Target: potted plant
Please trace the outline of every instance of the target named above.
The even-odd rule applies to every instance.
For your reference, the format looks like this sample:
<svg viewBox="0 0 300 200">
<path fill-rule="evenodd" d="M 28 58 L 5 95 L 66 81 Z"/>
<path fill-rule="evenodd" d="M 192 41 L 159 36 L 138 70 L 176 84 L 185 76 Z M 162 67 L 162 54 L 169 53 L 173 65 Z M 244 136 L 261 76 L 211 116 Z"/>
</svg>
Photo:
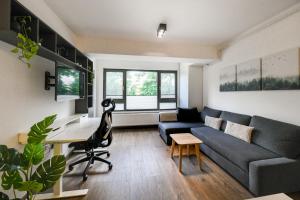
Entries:
<svg viewBox="0 0 300 200">
<path fill-rule="evenodd" d="M 11 190 L 14 195 L 14 199 L 19 199 L 16 191 L 26 192 L 26 195 L 20 199 L 32 200 L 38 192 L 43 192 L 50 188 L 54 185 L 64 172 L 66 164 L 66 160 L 63 155 L 55 156 L 45 161 L 44 160 L 44 141 L 48 133 L 52 131 L 52 128 L 49 128 L 56 118 L 56 114 L 45 118 L 32 126 L 28 134 L 27 144 L 26 144 L 22 153 L 13 148 L 9 148 L 5 145 L 0 145 L 0 172 L 2 172 L 1 183 L 2 188 L 7 191 Z M 0 191 L 0 200 L 9 200 L 8 195 Z"/>
<path fill-rule="evenodd" d="M 19 16 L 15 18 L 14 26 L 17 26 L 20 31 L 17 35 L 18 43 L 17 41 L 17 46 L 13 49 L 10 51 L 18 55 L 18 59 L 25 63 L 28 67 L 29 69 L 31 66 L 30 61 L 38 52 L 39 48 L 39 44 L 38 44 L 30 39 L 28 35 L 31 31 L 31 27 L 26 25 L 28 24 L 26 23 L 31 23 L 31 16 Z M 15 25 L 19 23 L 19 26 Z"/>
</svg>

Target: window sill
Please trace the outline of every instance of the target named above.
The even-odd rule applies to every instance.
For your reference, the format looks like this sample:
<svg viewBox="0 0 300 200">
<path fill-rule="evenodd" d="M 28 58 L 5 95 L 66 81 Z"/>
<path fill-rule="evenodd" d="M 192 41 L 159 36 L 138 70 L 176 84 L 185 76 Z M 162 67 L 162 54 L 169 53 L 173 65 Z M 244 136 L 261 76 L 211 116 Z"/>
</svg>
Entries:
<svg viewBox="0 0 300 200">
<path fill-rule="evenodd" d="M 151 110 L 147 111 L 149 110 L 134 111 L 114 111 L 113 114 L 132 114 L 147 113 L 158 113 L 164 111 L 176 111 L 176 109 L 166 109 L 164 110 Z"/>
</svg>

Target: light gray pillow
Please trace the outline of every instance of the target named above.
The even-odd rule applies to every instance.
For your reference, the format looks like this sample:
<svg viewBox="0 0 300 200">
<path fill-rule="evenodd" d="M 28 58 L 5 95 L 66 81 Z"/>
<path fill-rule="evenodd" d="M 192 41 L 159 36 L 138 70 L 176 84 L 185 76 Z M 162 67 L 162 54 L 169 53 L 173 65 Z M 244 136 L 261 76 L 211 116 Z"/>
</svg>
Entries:
<svg viewBox="0 0 300 200">
<path fill-rule="evenodd" d="M 222 123 L 222 119 L 220 118 L 216 118 L 208 116 L 206 116 L 205 119 L 205 125 L 215 129 L 219 130 Z"/>
<path fill-rule="evenodd" d="M 247 126 L 235 123 L 228 121 L 227 120 L 226 130 L 225 128 L 225 133 L 242 140 L 246 142 L 251 143 L 251 139 L 253 130 L 255 128 Z"/>
</svg>

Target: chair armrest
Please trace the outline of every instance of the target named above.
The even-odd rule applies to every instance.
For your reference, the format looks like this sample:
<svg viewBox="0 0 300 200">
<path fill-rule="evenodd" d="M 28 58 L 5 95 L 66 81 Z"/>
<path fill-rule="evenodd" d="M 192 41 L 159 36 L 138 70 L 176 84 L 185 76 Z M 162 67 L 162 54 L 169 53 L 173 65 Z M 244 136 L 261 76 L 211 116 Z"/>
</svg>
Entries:
<svg viewBox="0 0 300 200">
<path fill-rule="evenodd" d="M 159 121 L 162 122 L 174 122 L 178 121 L 177 116 L 177 111 L 170 111 L 168 112 L 160 112 L 159 115 Z"/>
<path fill-rule="evenodd" d="M 300 160 L 289 159 L 283 157 L 279 158 L 255 161 L 249 164 L 249 188 L 252 193 L 256 195 L 266 195 L 274 193 L 278 193 L 295 192 L 300 190 Z"/>
</svg>

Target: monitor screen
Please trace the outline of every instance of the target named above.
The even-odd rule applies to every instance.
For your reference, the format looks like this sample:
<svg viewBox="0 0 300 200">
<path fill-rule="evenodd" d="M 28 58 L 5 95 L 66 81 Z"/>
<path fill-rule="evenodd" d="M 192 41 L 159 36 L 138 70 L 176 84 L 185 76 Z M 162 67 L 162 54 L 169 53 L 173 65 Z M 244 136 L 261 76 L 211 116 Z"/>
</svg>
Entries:
<svg viewBox="0 0 300 200">
<path fill-rule="evenodd" d="M 81 94 L 80 90 L 81 86 L 80 83 L 81 75 L 80 71 L 61 65 L 57 65 L 56 70 L 56 100 L 59 101 L 66 101 L 68 100 L 79 99 Z"/>
</svg>

